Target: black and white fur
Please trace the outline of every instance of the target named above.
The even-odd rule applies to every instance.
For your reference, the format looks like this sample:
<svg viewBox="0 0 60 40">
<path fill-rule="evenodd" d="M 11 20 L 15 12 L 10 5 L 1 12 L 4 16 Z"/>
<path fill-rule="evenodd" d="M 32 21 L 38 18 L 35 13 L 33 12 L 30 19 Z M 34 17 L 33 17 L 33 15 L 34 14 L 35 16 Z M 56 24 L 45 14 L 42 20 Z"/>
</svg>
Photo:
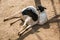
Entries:
<svg viewBox="0 0 60 40">
<path fill-rule="evenodd" d="M 40 25 L 42 25 L 47 22 L 47 16 L 45 11 L 43 10 L 47 8 L 40 6 L 37 7 L 40 9 L 37 9 L 41 11 L 40 12 L 39 14 L 36 8 L 32 6 L 29 6 L 25 8 L 22 10 L 22 15 L 27 18 L 25 20 L 23 26 L 24 27 L 23 30 L 26 28 L 27 29 L 32 26 L 38 23 L 38 21 Z M 21 31 L 21 35 L 23 32 L 25 31 Z M 25 25 L 28 24 L 28 26 Z M 25 26 L 26 26 L 26 27 L 25 28 Z"/>
</svg>

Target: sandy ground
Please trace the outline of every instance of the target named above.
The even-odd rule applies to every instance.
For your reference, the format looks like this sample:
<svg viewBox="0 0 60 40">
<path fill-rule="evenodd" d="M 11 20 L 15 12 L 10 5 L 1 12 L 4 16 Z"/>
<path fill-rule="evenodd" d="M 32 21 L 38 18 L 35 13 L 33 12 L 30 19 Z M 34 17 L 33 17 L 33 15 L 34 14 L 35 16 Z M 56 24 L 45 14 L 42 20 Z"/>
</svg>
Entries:
<svg viewBox="0 0 60 40">
<path fill-rule="evenodd" d="M 55 16 L 55 12 L 58 16 L 60 13 L 60 0 L 53 0 L 54 2 L 53 4 L 51 0 L 41 0 L 41 4 L 48 9 L 45 10 L 47 14 L 48 20 L 53 21 L 51 20 L 55 21 L 53 20 L 59 20 L 59 21 L 58 21 L 47 23 L 46 24 L 41 26 L 35 25 L 36 26 L 26 32 L 23 36 L 20 37 L 18 34 L 18 33 L 21 29 L 22 28 L 20 24 L 22 22 L 20 21 L 17 22 L 11 26 L 10 27 L 10 23 L 14 22 L 14 21 L 18 19 L 14 19 L 4 22 L 3 23 L 4 18 L 11 17 L 11 15 L 15 14 L 17 12 L 22 10 L 23 8 L 31 5 L 31 6 L 35 6 L 36 8 L 35 3 L 36 5 L 35 1 L 37 0 L 0 0 L 0 40 L 59 40 L 60 36 L 59 33 L 60 35 L 60 22 L 59 22 L 60 20 L 59 19 L 52 18 Z M 21 14 L 18 14 L 14 16 L 18 16 Z M 53 6 L 54 4 L 54 8 Z"/>
</svg>

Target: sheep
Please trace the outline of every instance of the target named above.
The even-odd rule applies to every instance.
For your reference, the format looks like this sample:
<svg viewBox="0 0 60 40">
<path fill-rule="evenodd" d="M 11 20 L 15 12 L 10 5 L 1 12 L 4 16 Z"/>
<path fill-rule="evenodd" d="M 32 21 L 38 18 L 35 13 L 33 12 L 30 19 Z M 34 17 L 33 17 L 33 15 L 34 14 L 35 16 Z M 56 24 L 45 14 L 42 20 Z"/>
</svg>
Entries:
<svg viewBox="0 0 60 40">
<path fill-rule="evenodd" d="M 43 6 L 38 6 L 39 9 L 38 10 L 40 10 L 40 13 L 37 11 L 37 9 L 34 7 L 33 6 L 29 6 L 23 9 L 22 12 L 23 15 L 27 17 L 25 20 L 24 24 L 23 24 L 23 27 L 24 27 L 23 30 L 20 31 L 20 34 L 23 34 L 27 29 L 36 24 L 40 24 L 41 25 L 45 24 L 47 22 L 47 15 L 46 15 L 46 12 L 44 11 L 44 9 L 47 9 L 44 7 Z M 25 25 L 28 24 L 28 26 Z M 25 26 L 26 26 L 26 27 Z M 23 31 L 24 30 L 24 31 Z"/>
<path fill-rule="evenodd" d="M 19 34 L 23 34 L 26 30 L 27 29 L 36 24 L 38 24 L 42 25 L 46 23 L 47 21 L 47 16 L 45 11 L 43 10 L 46 9 L 46 8 L 42 6 L 38 6 L 38 8 L 37 10 L 36 8 L 32 6 L 29 6 L 23 9 L 22 10 L 21 12 L 23 17 L 25 18 L 24 22 L 22 26 L 23 28 L 19 33 Z M 38 9 L 40 11 L 40 13 L 37 11 Z M 8 19 L 10 19 L 8 18 L 6 19 L 4 20 L 6 21 Z M 12 24 L 15 23 L 14 21 Z M 22 17 L 22 19 L 23 19 L 23 18 Z M 20 20 L 20 19 L 19 18 L 19 20 Z"/>
</svg>

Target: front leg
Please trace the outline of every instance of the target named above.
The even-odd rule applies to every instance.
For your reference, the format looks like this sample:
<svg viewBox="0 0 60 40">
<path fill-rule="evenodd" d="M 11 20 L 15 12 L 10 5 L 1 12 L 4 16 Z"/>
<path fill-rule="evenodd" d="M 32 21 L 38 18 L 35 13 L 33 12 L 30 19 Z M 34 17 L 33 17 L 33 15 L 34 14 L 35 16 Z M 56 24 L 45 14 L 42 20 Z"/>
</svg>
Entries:
<svg viewBox="0 0 60 40">
<path fill-rule="evenodd" d="M 4 19 L 4 22 L 9 20 L 12 19 L 17 18 L 21 18 L 19 17 L 12 17 Z"/>
<path fill-rule="evenodd" d="M 10 16 L 4 19 L 4 22 L 9 20 L 12 19 L 16 18 L 21 18 L 22 15 L 20 14 L 22 12 L 18 11 L 17 12 Z M 18 15 L 19 16 L 17 17 L 15 16 Z M 19 15 L 17 14 L 19 14 L 21 15 Z"/>
<path fill-rule="evenodd" d="M 17 34 L 21 36 L 25 33 L 23 32 L 25 32 L 30 28 L 31 28 L 32 25 L 27 26 L 23 31 L 22 31 Z"/>
<path fill-rule="evenodd" d="M 18 21 L 21 20 L 23 22 L 25 22 L 21 19 L 19 19 L 15 21 L 9 24 L 12 25 Z"/>
</svg>

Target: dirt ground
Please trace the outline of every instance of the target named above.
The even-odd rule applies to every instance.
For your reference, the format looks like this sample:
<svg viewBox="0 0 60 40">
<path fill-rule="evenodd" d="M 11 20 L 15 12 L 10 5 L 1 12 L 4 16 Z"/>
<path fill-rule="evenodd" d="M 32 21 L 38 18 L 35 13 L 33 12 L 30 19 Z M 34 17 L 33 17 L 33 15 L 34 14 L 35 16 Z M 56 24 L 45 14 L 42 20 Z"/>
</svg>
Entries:
<svg viewBox="0 0 60 40">
<path fill-rule="evenodd" d="M 4 20 L 4 18 L 11 17 L 11 15 L 13 15 L 19 11 L 21 11 L 24 7 L 27 7 L 27 6 L 35 6 L 36 7 L 36 5 L 38 2 L 36 3 L 35 1 L 37 0 L 0 0 L 0 40 L 59 40 L 60 37 L 60 20 L 59 20 L 60 18 L 57 18 L 58 16 L 56 16 L 56 15 L 59 15 L 60 14 L 60 0 L 42 0 L 40 1 L 43 6 L 46 7 L 47 9 L 45 10 L 47 14 L 48 20 L 50 20 L 50 22 L 43 25 L 42 26 L 35 25 L 33 28 L 28 30 L 27 32 L 22 36 L 21 37 L 18 35 L 18 33 L 21 30 L 22 27 L 21 26 L 20 23 L 21 23 L 21 21 L 18 21 L 11 26 L 10 26 L 10 23 L 11 23 L 15 21 L 20 18 L 14 19 L 5 22 L 3 21 Z M 19 16 L 20 14 L 18 14 L 14 16 Z M 55 15 L 56 17 L 54 17 Z M 53 17 L 54 17 L 54 18 Z"/>
</svg>

